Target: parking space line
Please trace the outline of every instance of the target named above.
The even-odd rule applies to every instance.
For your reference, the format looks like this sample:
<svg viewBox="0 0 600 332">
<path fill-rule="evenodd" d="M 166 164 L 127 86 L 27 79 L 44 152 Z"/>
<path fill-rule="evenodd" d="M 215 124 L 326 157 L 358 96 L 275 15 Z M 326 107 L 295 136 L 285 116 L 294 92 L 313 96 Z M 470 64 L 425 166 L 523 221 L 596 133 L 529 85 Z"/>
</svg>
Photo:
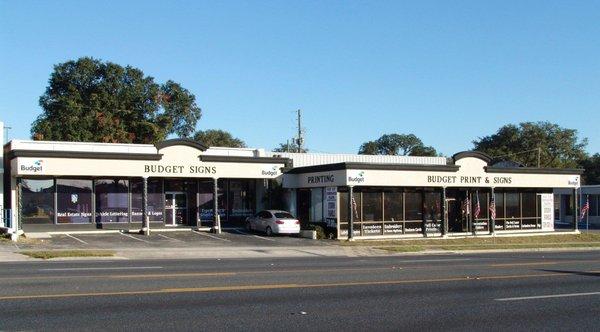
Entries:
<svg viewBox="0 0 600 332">
<path fill-rule="evenodd" d="M 246 235 L 250 235 L 257 238 L 264 240 L 275 242 L 276 242 L 276 240 L 267 238 L 245 232 L 244 232 L 240 230 L 235 229 L 234 231 L 240 234 Z"/>
<path fill-rule="evenodd" d="M 157 234 L 157 236 L 163 237 L 163 238 L 174 241 L 179 242 L 185 242 L 183 241 L 178 239 L 172 238 L 162 234 Z"/>
<path fill-rule="evenodd" d="M 150 242 L 142 239 L 137 238 L 128 234 L 122 233 L 118 233 L 120 234 L 127 237 L 143 242 L 147 243 L 151 243 Z"/>
<path fill-rule="evenodd" d="M 65 234 L 66 236 L 71 238 L 77 241 L 79 241 L 79 242 L 87 245 L 88 244 L 87 242 L 76 237 L 69 234 Z"/>
<path fill-rule="evenodd" d="M 199 231 L 195 231 L 193 232 L 203 236 L 219 240 L 227 242 L 231 242 L 231 240 L 226 239 L 215 236 Z"/>
</svg>

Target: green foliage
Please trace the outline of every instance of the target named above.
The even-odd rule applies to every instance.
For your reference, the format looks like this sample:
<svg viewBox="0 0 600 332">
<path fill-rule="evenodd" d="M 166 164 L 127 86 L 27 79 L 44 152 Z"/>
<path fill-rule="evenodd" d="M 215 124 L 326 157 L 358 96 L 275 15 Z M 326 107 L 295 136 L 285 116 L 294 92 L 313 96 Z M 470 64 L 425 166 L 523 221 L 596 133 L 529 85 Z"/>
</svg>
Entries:
<svg viewBox="0 0 600 332">
<path fill-rule="evenodd" d="M 223 130 L 213 129 L 202 131 L 198 131 L 192 135 L 193 139 L 207 146 L 240 148 L 247 147 L 244 141 L 238 138 L 233 137 L 231 133 Z"/>
<path fill-rule="evenodd" d="M 302 153 L 307 153 L 309 150 L 305 148 L 300 149 L 296 143 L 297 142 L 291 141 L 293 142 L 284 143 L 280 143 L 279 146 L 273 149 L 273 152 L 283 152 Z"/>
<path fill-rule="evenodd" d="M 137 143 L 153 143 L 164 139 L 170 134 L 176 134 L 183 138 L 189 136 L 201 116 L 201 109 L 195 104 L 195 96 L 177 83 L 170 80 L 161 85 L 155 83 L 153 78 L 145 75 L 141 70 L 130 66 L 123 67 L 117 64 L 87 57 L 83 57 L 75 61 L 69 61 L 54 66 L 54 70 L 50 77 L 48 87 L 38 101 L 44 112 L 32 123 L 31 133 L 34 140 L 44 140 Z"/>
<path fill-rule="evenodd" d="M 363 143 L 359 149 L 359 154 L 380 155 L 400 155 L 404 156 L 408 155 L 413 156 L 437 156 L 438 154 L 434 147 L 429 146 L 425 146 L 421 140 L 413 134 L 386 134 L 374 141 L 370 141 Z"/>
<path fill-rule="evenodd" d="M 597 153 L 581 161 L 581 165 L 585 171 L 583 175 L 583 183 L 587 185 L 595 185 L 600 184 L 600 154 Z"/>
<path fill-rule="evenodd" d="M 558 125 L 547 122 L 525 122 L 518 125 L 509 124 L 502 127 L 495 134 L 483 137 L 473 142 L 475 150 L 486 153 L 495 158 L 515 161 L 529 167 L 536 167 L 538 156 L 537 149 L 540 148 L 540 167 L 561 168 L 567 168 L 578 167 L 581 160 L 585 159 L 586 155 L 584 148 L 587 144 L 587 139 L 578 140 L 577 130 L 563 128 Z"/>
</svg>

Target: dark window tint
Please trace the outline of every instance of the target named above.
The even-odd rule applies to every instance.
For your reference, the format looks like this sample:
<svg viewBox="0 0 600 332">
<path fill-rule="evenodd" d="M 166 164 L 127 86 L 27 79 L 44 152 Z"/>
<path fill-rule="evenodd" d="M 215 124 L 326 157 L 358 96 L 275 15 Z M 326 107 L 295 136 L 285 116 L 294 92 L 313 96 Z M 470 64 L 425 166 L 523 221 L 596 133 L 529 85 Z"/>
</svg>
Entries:
<svg viewBox="0 0 600 332">
<path fill-rule="evenodd" d="M 383 215 L 382 192 L 362 192 L 362 207 L 363 221 L 383 221 Z"/>
<path fill-rule="evenodd" d="M 405 194 L 405 216 L 406 220 L 422 220 L 422 198 L 421 193 L 410 192 Z"/>
<path fill-rule="evenodd" d="M 522 217 L 530 218 L 532 217 L 536 217 L 537 213 L 537 197 L 536 193 L 522 193 Z"/>
<path fill-rule="evenodd" d="M 384 192 L 384 217 L 386 221 L 401 221 L 403 218 L 403 196 L 402 192 Z"/>
<path fill-rule="evenodd" d="M 62 179 L 57 179 L 57 223 L 92 223 L 92 180 Z"/>
<path fill-rule="evenodd" d="M 505 207 L 504 194 L 502 193 L 495 193 L 496 214 L 496 219 L 501 219 L 505 217 L 504 209 Z"/>
<path fill-rule="evenodd" d="M 520 218 L 520 200 L 519 193 L 516 193 L 512 192 L 510 193 L 506 193 L 506 203 L 505 201 L 506 207 L 506 217 L 509 218 Z"/>
<path fill-rule="evenodd" d="M 22 179 L 22 222 L 25 224 L 50 224 L 54 223 L 54 190 L 54 179 L 44 180 Z"/>
<path fill-rule="evenodd" d="M 150 221 L 163 221 L 163 210 L 164 206 L 162 184 L 162 180 L 158 179 L 149 179 L 147 182 L 148 187 L 147 195 L 148 193 L 147 202 L 148 214 Z M 142 194 L 143 190 L 143 184 L 142 180 L 135 179 L 131 180 L 130 179 L 132 207 L 131 205 L 132 216 L 131 217 L 133 222 L 142 222 L 143 206 Z"/>
<path fill-rule="evenodd" d="M 129 222 L 129 198 L 128 189 L 129 181 L 125 179 L 101 179 L 96 181 L 95 187 L 96 199 L 96 218 L 97 222 Z"/>
</svg>

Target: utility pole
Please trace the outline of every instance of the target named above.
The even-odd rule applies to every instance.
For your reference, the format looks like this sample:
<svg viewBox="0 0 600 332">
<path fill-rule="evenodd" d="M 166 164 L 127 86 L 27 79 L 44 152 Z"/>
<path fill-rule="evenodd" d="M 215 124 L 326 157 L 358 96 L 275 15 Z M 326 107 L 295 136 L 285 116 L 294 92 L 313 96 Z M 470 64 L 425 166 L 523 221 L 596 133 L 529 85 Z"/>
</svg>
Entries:
<svg viewBox="0 0 600 332">
<path fill-rule="evenodd" d="M 540 168 L 541 164 L 541 147 L 538 146 L 537 150 L 538 154 L 537 159 L 537 167 Z"/>
<path fill-rule="evenodd" d="M 303 130 L 301 124 L 301 111 L 299 108 L 297 111 L 297 125 L 298 135 L 296 139 L 297 150 L 298 154 L 304 151 L 303 146 L 304 141 L 303 134 Z"/>
</svg>

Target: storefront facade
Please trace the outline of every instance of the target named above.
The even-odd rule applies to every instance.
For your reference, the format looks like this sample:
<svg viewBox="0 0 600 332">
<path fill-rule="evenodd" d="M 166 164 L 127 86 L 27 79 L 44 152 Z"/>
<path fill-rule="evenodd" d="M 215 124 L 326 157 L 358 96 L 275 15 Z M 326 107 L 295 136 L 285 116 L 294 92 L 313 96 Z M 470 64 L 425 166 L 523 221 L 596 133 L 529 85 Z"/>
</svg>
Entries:
<svg viewBox="0 0 600 332">
<path fill-rule="evenodd" d="M 162 142 L 156 145 L 85 143 L 13 141 L 6 145 L 4 151 L 8 166 L 6 191 L 9 195 L 5 201 L 11 208 L 23 231 L 45 231 L 101 229 L 139 229 L 145 215 L 153 227 L 213 227 L 217 213 L 223 223 L 239 224 L 262 207 L 262 197 L 270 182 L 278 178 L 284 168 L 290 166 L 290 159 L 263 156 L 260 150 L 242 149 L 210 148 L 189 140 L 180 139 Z"/>
<path fill-rule="evenodd" d="M 349 163 L 342 163 L 295 168 L 284 174 L 284 187 L 296 189 L 298 197 L 306 197 L 298 202 L 298 215 L 306 215 L 311 221 L 325 226 L 339 238 L 354 237 L 396 237 L 420 235 L 427 236 L 454 234 L 488 234 L 498 232 L 529 231 L 550 231 L 554 230 L 553 201 L 553 190 L 557 188 L 573 191 L 579 187 L 581 170 L 573 169 L 548 169 L 496 166 L 488 156 L 475 152 L 463 152 L 455 155 L 447 165 L 420 165 Z M 491 204 L 496 208 L 490 209 Z"/>
<path fill-rule="evenodd" d="M 195 141 L 177 138 L 154 145 L 29 141 L 12 141 L 4 146 L 4 204 L 23 231 L 57 231 L 107 229 L 140 229 L 145 219 L 153 227 L 182 227 L 215 228 L 219 219 L 227 227 L 242 227 L 246 218 L 260 210 L 270 208 L 270 187 L 281 183 L 283 189 L 275 192 L 283 196 L 284 207 L 303 222 L 324 225 L 333 236 L 341 239 L 351 237 L 378 237 L 429 236 L 455 234 L 487 234 L 497 232 L 553 231 L 554 227 L 554 191 L 573 192 L 579 187 L 581 170 L 526 168 L 494 164 L 488 156 L 475 152 L 458 153 L 453 158 L 314 154 L 290 154 L 269 152 L 261 149 L 242 149 L 207 147 Z M 574 214 L 578 214 L 576 203 L 569 207 Z"/>
</svg>

